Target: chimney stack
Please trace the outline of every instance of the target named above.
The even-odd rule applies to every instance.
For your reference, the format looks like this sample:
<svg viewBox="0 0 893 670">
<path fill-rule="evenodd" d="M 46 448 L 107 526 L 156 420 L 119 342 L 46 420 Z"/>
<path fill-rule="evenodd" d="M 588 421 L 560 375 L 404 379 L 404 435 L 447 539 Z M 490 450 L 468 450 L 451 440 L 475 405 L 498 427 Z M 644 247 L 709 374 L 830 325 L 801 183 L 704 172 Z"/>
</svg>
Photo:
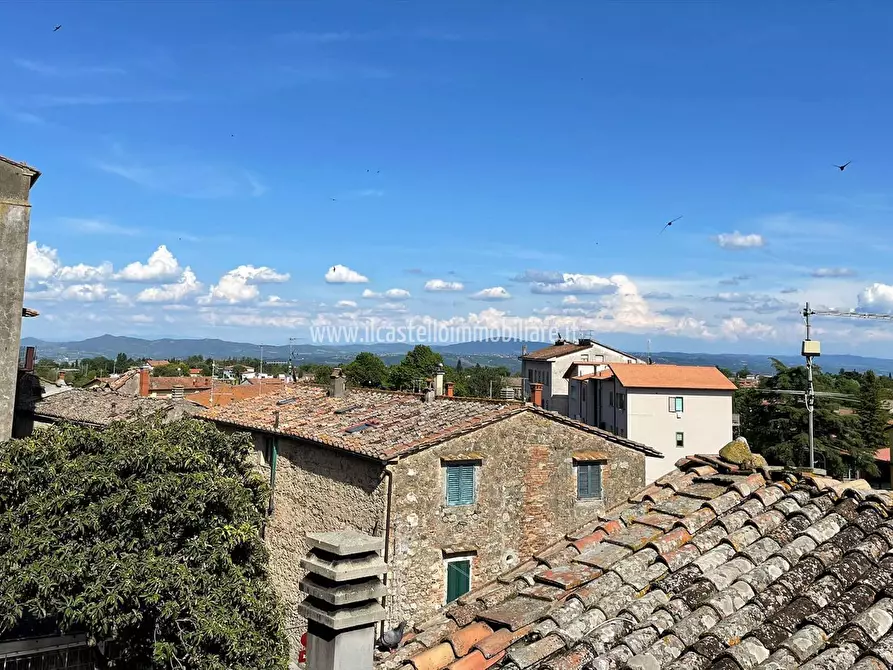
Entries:
<svg viewBox="0 0 893 670">
<path fill-rule="evenodd" d="M 435 373 L 435 385 L 434 387 L 436 396 L 440 396 L 444 395 L 444 382 L 445 372 L 444 367 L 442 363 L 438 363 Z"/>
<path fill-rule="evenodd" d="M 335 398 L 341 398 L 345 396 L 346 380 L 340 367 L 333 368 L 330 378 L 329 396 Z"/>
<path fill-rule="evenodd" d="M 446 382 L 445 385 L 445 392 L 447 397 L 454 397 L 454 382 Z"/>
<path fill-rule="evenodd" d="M 384 539 L 346 528 L 337 532 L 307 533 L 306 538 L 311 550 L 307 557 L 301 560 L 301 567 L 308 571 L 298 587 L 307 596 L 298 606 L 298 613 L 308 620 L 306 652 L 306 670 L 372 670 L 376 624 L 385 619 L 386 613 L 379 600 L 385 595 L 387 589 L 379 577 L 387 572 L 387 566 L 379 554 L 384 549 Z"/>
<path fill-rule="evenodd" d="M 139 395 L 143 397 L 148 397 L 150 393 L 150 389 L 149 370 L 146 366 L 140 369 L 139 376 Z"/>
<path fill-rule="evenodd" d="M 531 383 L 531 400 L 533 404 L 538 407 L 542 407 L 542 393 L 543 383 Z"/>
<path fill-rule="evenodd" d="M 57 386 L 62 386 L 66 385 L 65 378 L 65 371 L 61 370 L 59 372 L 58 370 L 57 378 L 56 382 Z"/>
<path fill-rule="evenodd" d="M 182 400 L 184 397 L 184 387 L 181 385 L 176 385 L 172 387 L 172 391 L 171 395 L 172 399 L 178 400 Z"/>
</svg>

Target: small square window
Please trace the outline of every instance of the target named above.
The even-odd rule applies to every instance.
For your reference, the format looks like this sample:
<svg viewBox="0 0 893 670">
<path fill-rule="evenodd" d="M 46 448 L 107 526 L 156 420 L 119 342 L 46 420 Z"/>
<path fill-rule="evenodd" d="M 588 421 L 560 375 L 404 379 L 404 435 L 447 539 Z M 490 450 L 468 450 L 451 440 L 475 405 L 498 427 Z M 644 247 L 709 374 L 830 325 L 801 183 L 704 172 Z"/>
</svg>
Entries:
<svg viewBox="0 0 893 670">
<path fill-rule="evenodd" d="M 602 499 L 602 463 L 577 463 L 577 496 L 579 500 L 598 500 Z"/>
<path fill-rule="evenodd" d="M 476 466 L 472 463 L 445 466 L 446 505 L 451 506 L 472 505 L 475 501 L 475 472 Z"/>
<path fill-rule="evenodd" d="M 675 434 L 676 446 L 678 448 L 683 448 L 684 446 L 684 433 L 682 432 L 676 432 Z"/>
<path fill-rule="evenodd" d="M 589 360 L 589 354 L 582 354 L 581 357 L 581 361 L 586 362 L 590 361 Z"/>
<path fill-rule="evenodd" d="M 448 559 L 445 564 L 446 570 L 447 593 L 446 598 L 447 605 L 470 591 L 471 587 L 471 572 L 472 562 L 470 557 L 466 558 L 454 559 Z"/>
<path fill-rule="evenodd" d="M 683 397 L 668 397 L 668 411 L 678 413 L 683 411 Z"/>
<path fill-rule="evenodd" d="M 626 410 L 626 405 L 625 401 L 626 397 L 625 394 L 619 393 L 617 395 L 617 408 L 620 410 Z"/>
</svg>

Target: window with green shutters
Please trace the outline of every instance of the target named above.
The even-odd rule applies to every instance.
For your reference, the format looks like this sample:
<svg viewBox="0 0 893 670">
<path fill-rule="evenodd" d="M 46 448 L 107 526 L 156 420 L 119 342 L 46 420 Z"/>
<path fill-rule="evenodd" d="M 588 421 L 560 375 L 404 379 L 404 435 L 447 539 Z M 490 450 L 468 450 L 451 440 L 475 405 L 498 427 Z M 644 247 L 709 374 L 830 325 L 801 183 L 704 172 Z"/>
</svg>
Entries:
<svg viewBox="0 0 893 670">
<path fill-rule="evenodd" d="M 602 464 L 598 463 L 579 463 L 577 466 L 577 497 L 581 500 L 598 500 L 602 499 Z"/>
<path fill-rule="evenodd" d="M 470 591 L 471 585 L 471 559 L 458 559 L 446 562 L 447 580 L 447 594 L 446 603 L 452 602 Z"/>
<path fill-rule="evenodd" d="M 475 464 L 462 464 L 460 465 L 449 465 L 445 467 L 446 493 L 446 505 L 451 506 L 470 505 L 475 502 Z"/>
</svg>

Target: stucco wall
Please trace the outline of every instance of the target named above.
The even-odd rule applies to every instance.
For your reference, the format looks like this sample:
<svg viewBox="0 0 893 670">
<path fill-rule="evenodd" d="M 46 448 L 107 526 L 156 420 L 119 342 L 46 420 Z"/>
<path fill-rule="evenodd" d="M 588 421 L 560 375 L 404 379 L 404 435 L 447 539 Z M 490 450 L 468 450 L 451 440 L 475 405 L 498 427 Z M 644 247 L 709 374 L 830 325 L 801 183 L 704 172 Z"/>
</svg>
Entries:
<svg viewBox="0 0 893 670">
<path fill-rule="evenodd" d="M 644 486 L 645 455 L 528 411 L 408 457 L 393 466 L 395 476 L 392 521 L 392 547 L 389 615 L 392 620 L 422 621 L 445 604 L 446 593 L 444 555 L 473 554 L 472 589 L 492 580 L 519 560 L 543 549 L 556 539 Z M 443 459 L 477 453 L 483 458 L 476 473 L 477 493 L 476 504 L 459 507 L 445 506 Z M 587 450 L 602 452 L 608 459 L 603 473 L 604 501 L 577 502 L 573 452 Z"/>
<path fill-rule="evenodd" d="M 676 461 L 684 456 L 698 453 L 716 454 L 732 437 L 732 391 L 713 391 L 633 389 L 627 393 L 627 405 L 629 413 L 628 437 L 665 453 L 665 459 L 650 459 L 646 472 L 647 481 L 651 482 L 672 469 Z M 668 409 L 669 397 L 683 396 L 683 411 L 679 417 Z M 676 431 L 684 434 L 684 447 L 676 448 Z"/>
<path fill-rule="evenodd" d="M 307 532 L 339 530 L 348 527 L 377 535 L 383 535 L 386 485 L 381 464 L 347 455 L 308 443 L 279 438 L 279 456 L 277 462 L 274 500 L 276 505 L 266 527 L 265 540 L 271 554 L 271 574 L 274 585 L 284 604 L 292 661 L 297 659 L 300 637 L 306 628 L 306 621 L 296 613 L 296 606 L 303 598 L 298 585 L 305 572 L 300 567 L 300 561 L 310 550 L 304 538 Z M 264 435 L 255 433 L 255 463 L 269 477 L 270 465 L 266 458 Z"/>
</svg>

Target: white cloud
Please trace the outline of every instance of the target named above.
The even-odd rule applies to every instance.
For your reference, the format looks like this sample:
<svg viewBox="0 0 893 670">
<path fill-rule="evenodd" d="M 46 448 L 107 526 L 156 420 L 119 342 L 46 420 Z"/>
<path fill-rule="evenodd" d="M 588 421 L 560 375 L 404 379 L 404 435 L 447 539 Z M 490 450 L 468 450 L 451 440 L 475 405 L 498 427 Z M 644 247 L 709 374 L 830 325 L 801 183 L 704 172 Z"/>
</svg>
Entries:
<svg viewBox="0 0 893 670">
<path fill-rule="evenodd" d="M 464 291 L 464 284 L 458 281 L 452 282 L 439 279 L 433 279 L 426 282 L 424 286 L 424 291 L 435 292 L 449 292 Z"/>
<path fill-rule="evenodd" d="M 367 277 L 343 265 L 338 264 L 331 267 L 327 272 L 324 279 L 328 283 L 366 283 L 369 281 Z"/>
<path fill-rule="evenodd" d="M 26 279 L 40 281 L 52 278 L 61 265 L 57 250 L 46 246 L 40 246 L 36 241 L 28 242 L 27 248 L 26 267 Z"/>
<path fill-rule="evenodd" d="M 531 287 L 531 292 L 540 294 L 557 293 L 603 294 L 614 292 L 617 287 L 610 279 L 593 275 L 563 273 L 560 281 L 545 282 L 541 281 L 534 282 Z"/>
<path fill-rule="evenodd" d="M 83 264 L 61 267 L 56 273 L 55 278 L 62 282 L 98 282 L 110 277 L 113 273 L 112 263 L 106 262 L 98 266 L 91 266 Z"/>
<path fill-rule="evenodd" d="M 880 283 L 875 283 L 867 287 L 858 296 L 858 307 L 864 311 L 872 311 L 889 313 L 893 312 L 893 285 L 889 285 Z"/>
<path fill-rule="evenodd" d="M 201 292 L 203 286 L 191 269 L 187 266 L 178 282 L 155 287 L 146 288 L 136 296 L 136 301 L 143 303 L 177 303 L 191 295 Z"/>
<path fill-rule="evenodd" d="M 208 295 L 199 299 L 199 303 L 206 304 L 213 302 L 221 302 L 231 304 L 250 302 L 256 300 L 259 296 L 258 284 L 269 283 L 281 283 L 287 281 L 291 275 L 287 273 L 279 273 L 267 266 L 257 267 L 250 265 L 242 265 L 224 274 L 216 285 L 212 286 Z"/>
<path fill-rule="evenodd" d="M 369 289 L 365 289 L 360 297 L 368 299 L 406 300 L 410 298 L 411 296 L 410 292 L 404 289 L 398 288 L 393 288 L 381 293 L 372 291 Z"/>
<path fill-rule="evenodd" d="M 492 301 L 506 300 L 511 298 L 511 296 L 507 290 L 500 286 L 483 289 L 471 295 L 470 298 L 475 300 Z"/>
<path fill-rule="evenodd" d="M 775 337 L 776 331 L 774 327 L 770 325 L 757 322 L 755 323 L 749 323 L 740 317 L 733 317 L 722 321 L 720 328 L 722 335 L 729 340 L 736 341 L 743 338 L 750 339 L 765 339 L 771 337 Z"/>
<path fill-rule="evenodd" d="M 120 303 L 127 303 L 128 299 L 125 295 L 100 283 L 92 284 L 75 284 L 63 287 L 59 285 L 50 286 L 40 291 L 28 293 L 28 300 L 57 302 L 59 301 L 92 302 L 112 301 Z"/>
<path fill-rule="evenodd" d="M 839 267 L 835 268 L 818 268 L 811 273 L 811 276 L 817 278 L 841 278 L 854 276 L 856 273 L 851 269 L 843 267 Z"/>
<path fill-rule="evenodd" d="M 133 262 L 124 267 L 114 278 L 120 281 L 139 282 L 153 282 L 174 279 L 181 275 L 182 271 L 177 260 L 165 245 L 160 245 L 157 249 L 149 258 L 147 263 Z"/>
<path fill-rule="evenodd" d="M 748 234 L 743 234 L 738 231 L 730 233 L 725 233 L 717 235 L 713 239 L 721 248 L 728 249 L 746 249 L 764 247 L 765 241 L 762 235 L 754 233 Z"/>
<path fill-rule="evenodd" d="M 357 308 L 357 302 L 350 300 L 341 300 L 336 303 L 336 308 L 341 309 L 353 309 Z"/>
<path fill-rule="evenodd" d="M 522 273 L 514 277 L 513 281 L 527 283 L 554 284 L 565 281 L 564 275 L 558 272 L 531 270 L 527 270 Z"/>
</svg>

